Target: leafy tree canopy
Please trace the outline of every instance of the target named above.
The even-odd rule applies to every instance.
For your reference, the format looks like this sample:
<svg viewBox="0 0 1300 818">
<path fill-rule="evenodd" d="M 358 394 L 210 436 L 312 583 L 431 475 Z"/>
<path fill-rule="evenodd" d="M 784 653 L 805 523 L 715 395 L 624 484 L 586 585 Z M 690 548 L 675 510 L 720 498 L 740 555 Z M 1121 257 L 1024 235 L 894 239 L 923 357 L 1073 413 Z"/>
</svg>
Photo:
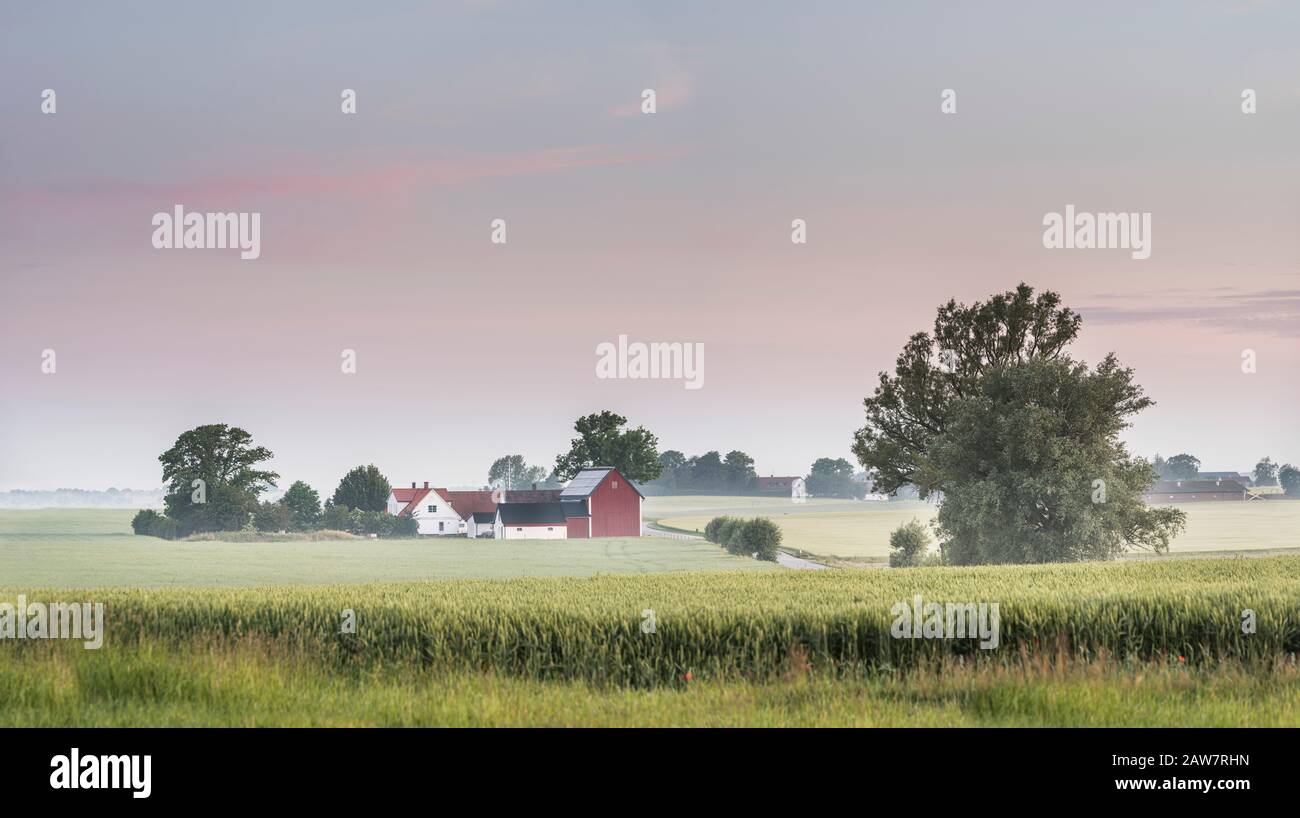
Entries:
<svg viewBox="0 0 1300 818">
<path fill-rule="evenodd" d="M 1112 558 L 1132 546 L 1163 552 L 1185 523 L 1185 513 L 1171 507 L 1148 507 L 1142 498 L 1151 481 L 1151 464 L 1128 453 L 1118 436 L 1131 417 L 1152 403 L 1132 380 L 1132 371 L 1121 367 L 1112 354 L 1091 371 L 1085 364 L 1063 359 L 1040 359 L 1001 365 L 986 372 L 974 391 L 951 402 L 944 433 L 932 440 L 929 454 L 945 488 L 937 522 L 945 560 L 951 564 L 1032 563 Z"/>
<path fill-rule="evenodd" d="M 522 455 L 514 454 L 501 457 L 494 461 L 489 470 L 489 484 L 497 488 L 508 489 L 528 489 L 534 483 L 544 483 L 549 475 L 544 467 L 527 465 Z"/>
<path fill-rule="evenodd" d="M 349 471 L 341 480 L 331 499 L 335 506 L 345 506 L 350 509 L 371 512 L 385 511 L 387 507 L 387 499 L 392 490 L 389 480 L 372 464 L 365 466 L 358 466 Z"/>
<path fill-rule="evenodd" d="M 917 487 L 922 497 L 944 489 L 943 480 L 932 464 L 930 449 L 933 440 L 946 430 L 951 402 L 976 393 L 980 377 L 991 368 L 1034 360 L 1059 358 L 1078 332 L 1081 319 L 1077 313 L 1061 306 L 1060 295 L 1047 291 L 1035 296 L 1033 288 L 1023 283 L 1013 290 L 969 306 L 950 301 L 938 310 L 932 333 L 914 333 L 897 358 L 894 375 L 882 372 L 873 396 L 865 399 L 866 425 L 856 433 L 852 450 L 864 467 L 874 472 L 876 490 L 889 494 L 910 483 Z"/>
<path fill-rule="evenodd" d="M 612 466 L 618 468 L 630 481 L 647 482 L 659 477 L 662 469 L 657 449 L 658 439 L 643 427 L 624 430 L 627 419 L 611 411 L 606 410 L 579 418 L 575 423 L 576 438 L 572 439 L 570 451 L 557 457 L 555 472 L 559 480 L 569 480 L 584 468 L 596 466 Z"/>
<path fill-rule="evenodd" d="M 278 473 L 258 467 L 274 455 L 265 447 L 253 445 L 251 435 L 243 429 L 222 424 L 207 424 L 182 433 L 171 448 L 159 456 L 167 491 L 164 501 L 167 516 L 177 520 L 185 531 L 239 530 L 246 524 L 257 505 L 258 495 L 275 486 Z"/>
</svg>

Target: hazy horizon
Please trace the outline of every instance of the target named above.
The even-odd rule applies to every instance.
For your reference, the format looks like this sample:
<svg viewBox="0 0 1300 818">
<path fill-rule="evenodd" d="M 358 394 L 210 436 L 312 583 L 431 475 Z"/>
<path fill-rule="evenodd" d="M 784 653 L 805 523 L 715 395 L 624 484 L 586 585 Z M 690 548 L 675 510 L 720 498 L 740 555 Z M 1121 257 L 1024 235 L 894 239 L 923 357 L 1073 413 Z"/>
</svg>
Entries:
<svg viewBox="0 0 1300 818">
<path fill-rule="evenodd" d="M 974 4 L 824 5 L 799 10 L 744 4 L 534 5 L 501 1 L 367 8 L 323 1 L 310 11 L 237 2 L 203 10 L 160 4 L 11 7 L 0 18 L 0 490 L 160 486 L 159 456 L 183 431 L 208 422 L 241 426 L 276 454 L 269 468 L 329 493 L 349 467 L 375 462 L 394 485 L 482 486 L 493 459 L 513 452 L 548 468 L 570 442 L 576 417 L 609 408 L 658 435 L 661 450 L 748 452 L 759 474 L 805 474 L 816 457 L 847 458 L 862 404 L 911 333 L 930 329 L 941 302 L 982 300 L 1022 282 L 1058 292 L 1085 320 L 1072 354 L 1094 363 L 1113 350 L 1155 402 L 1124 437 L 1138 455 L 1194 453 L 1205 470 L 1249 470 L 1260 457 L 1300 464 L 1300 164 L 1299 7 L 1268 3 L 1096 3 L 1086 15 L 1029 3 L 993 16 Z M 185 210 L 261 213 L 260 258 L 244 261 L 232 250 L 156 250 L 150 243 L 153 213 Z M 1139 261 L 1124 250 L 1046 250 L 1044 214 L 1066 209 L 1151 213 L 1153 254 Z M 704 344 L 704 385 L 596 378 L 596 347 L 624 335 L 636 341 Z M 639 113 L 643 88 L 657 89 L 657 113 Z M 506 219 L 509 243 L 491 244 L 489 224 Z M 808 243 L 791 244 L 792 219 L 807 220 Z M 357 113 L 340 113 L 341 90 L 357 90 Z M 941 90 L 957 91 L 957 113 L 940 113 Z M 1258 93 L 1258 113 L 1242 113 L 1242 89 Z M 340 372 L 341 351 L 356 350 L 356 374 Z M 57 91 L 57 113 L 40 111 L 45 88 Z M 57 373 L 41 372 L 43 350 L 57 352 Z M 1254 351 L 1256 372 L 1242 372 L 1242 351 Z"/>
</svg>

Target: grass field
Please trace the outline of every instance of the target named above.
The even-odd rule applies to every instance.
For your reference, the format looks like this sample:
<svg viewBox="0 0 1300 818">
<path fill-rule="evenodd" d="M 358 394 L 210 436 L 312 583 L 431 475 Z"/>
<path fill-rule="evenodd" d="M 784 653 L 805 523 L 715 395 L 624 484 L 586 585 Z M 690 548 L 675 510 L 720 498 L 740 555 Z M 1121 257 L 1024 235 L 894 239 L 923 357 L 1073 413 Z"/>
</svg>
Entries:
<svg viewBox="0 0 1300 818">
<path fill-rule="evenodd" d="M 483 673 L 447 674 L 399 670 L 341 672 L 300 654 L 292 657 L 248 645 L 198 651 L 131 649 L 112 653 L 49 649 L 20 663 L 0 663 L 0 726 L 540 726 L 917 727 L 966 726 L 1165 727 L 1300 726 L 1300 674 L 1293 663 L 1246 669 L 1235 666 L 1197 669 L 1163 663 L 1125 667 L 1098 663 L 984 669 L 950 666 L 857 679 L 824 679 L 812 674 L 764 682 L 737 681 L 692 683 L 676 688 L 641 689 L 525 679 Z"/>
<path fill-rule="evenodd" d="M 719 514 L 769 516 L 781 526 L 786 545 L 814 555 L 879 561 L 887 558 L 889 532 L 910 519 L 932 520 L 937 511 L 933 505 L 917 502 L 872 503 L 845 501 L 810 501 L 801 505 L 779 498 L 687 497 L 648 498 L 646 516 L 656 518 L 662 526 L 692 531 L 702 530 L 710 518 Z M 1247 502 L 1195 503 L 1179 505 L 1189 515 L 1186 531 L 1171 544 L 1170 555 L 1188 555 L 1255 550 L 1268 551 L 1300 548 L 1300 501 L 1253 501 Z"/>
<path fill-rule="evenodd" d="M 529 576 L 585 576 L 601 573 L 633 573 L 675 571 L 777 571 L 770 563 L 732 556 L 709 543 L 646 537 L 534 542 L 454 539 L 380 540 L 270 543 L 170 542 L 131 533 L 132 510 L 53 509 L 49 510 L 0 510 L 0 585 L 28 587 L 82 587 L 253 586 Z"/>
</svg>

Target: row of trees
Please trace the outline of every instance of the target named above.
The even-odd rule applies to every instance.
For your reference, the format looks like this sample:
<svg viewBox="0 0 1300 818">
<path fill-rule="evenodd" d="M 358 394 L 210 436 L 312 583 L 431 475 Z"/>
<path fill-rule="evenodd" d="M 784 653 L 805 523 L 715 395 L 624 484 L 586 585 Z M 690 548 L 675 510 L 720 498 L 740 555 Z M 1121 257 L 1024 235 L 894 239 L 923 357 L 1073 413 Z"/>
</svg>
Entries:
<svg viewBox="0 0 1300 818">
<path fill-rule="evenodd" d="M 662 470 L 661 476 L 650 484 L 669 494 L 685 493 L 739 495 L 752 493 L 758 490 L 758 481 L 753 458 L 743 451 L 733 450 L 724 456 L 716 450 L 688 458 L 678 450 L 668 450 L 658 455 Z M 843 458 L 834 459 L 823 457 L 814 462 L 805 480 L 805 487 L 811 496 L 861 499 L 867 491 L 866 482 L 854 479 L 853 465 Z"/>
<path fill-rule="evenodd" d="M 260 496 L 275 488 L 280 476 L 263 465 L 274 456 L 268 448 L 254 444 L 247 430 L 222 424 L 208 424 L 180 434 L 173 446 L 159 456 L 165 485 L 164 516 L 151 511 L 138 514 L 133 524 L 136 532 L 173 539 L 203 532 L 252 530 L 305 532 L 326 529 L 387 536 L 414 535 L 415 521 L 400 522 L 385 513 L 392 485 L 374 465 L 359 466 L 347 472 L 323 507 L 318 492 L 302 480 L 293 482 L 277 502 L 263 501 Z"/>
<path fill-rule="evenodd" d="M 760 560 L 776 562 L 782 539 L 782 531 L 771 519 L 761 517 L 748 520 L 726 516 L 712 518 L 706 526 L 704 532 L 706 540 L 720 545 L 730 553 L 743 556 L 752 556 Z"/>
<path fill-rule="evenodd" d="M 1300 469 L 1288 463 L 1281 465 L 1274 463 L 1270 457 L 1263 457 L 1255 466 L 1250 476 L 1254 486 L 1282 486 L 1288 495 L 1300 496 Z M 1158 479 L 1172 481 L 1196 479 L 1200 473 L 1201 461 L 1191 454 L 1184 453 L 1165 458 L 1157 453 L 1151 465 Z"/>
<path fill-rule="evenodd" d="M 700 455 L 688 457 L 678 450 L 666 450 L 657 457 L 661 467 L 661 475 L 651 483 L 666 493 L 743 494 L 753 492 L 757 486 L 757 478 L 752 457 L 740 450 L 732 450 L 724 456 L 715 450 Z"/>
</svg>

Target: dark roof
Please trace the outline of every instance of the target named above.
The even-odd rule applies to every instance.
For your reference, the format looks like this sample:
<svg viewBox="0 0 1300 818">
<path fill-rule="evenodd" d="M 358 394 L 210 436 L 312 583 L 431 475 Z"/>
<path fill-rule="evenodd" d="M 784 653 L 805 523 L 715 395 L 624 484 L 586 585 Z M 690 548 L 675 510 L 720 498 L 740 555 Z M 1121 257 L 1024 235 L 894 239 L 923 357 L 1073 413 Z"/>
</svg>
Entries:
<svg viewBox="0 0 1300 818">
<path fill-rule="evenodd" d="M 1241 484 L 1231 480 L 1185 480 L 1181 481 L 1159 481 L 1148 490 L 1148 494 L 1180 494 L 1203 493 L 1244 493 L 1246 489 Z"/>
<path fill-rule="evenodd" d="M 559 497 L 563 500 L 574 500 L 588 498 L 602 482 L 610 472 L 615 472 L 619 477 L 623 477 L 619 471 L 612 467 L 594 467 L 586 468 L 579 472 L 561 492 Z M 635 485 L 623 478 L 625 483 L 644 498 L 644 496 Z"/>
<path fill-rule="evenodd" d="M 499 504 L 497 508 L 502 520 L 503 525 L 566 525 L 566 516 L 563 506 L 560 502 L 522 503 L 507 502 Z"/>
<path fill-rule="evenodd" d="M 477 524 L 492 524 L 495 520 L 495 512 L 489 511 L 477 511 L 472 513 L 472 519 Z"/>
<path fill-rule="evenodd" d="M 471 515 L 478 513 L 490 513 L 494 518 L 497 505 L 495 498 L 498 494 L 491 490 L 450 491 L 444 488 L 437 488 L 438 493 L 462 519 L 468 520 Z M 559 499 L 559 489 L 547 490 L 505 490 L 504 494 L 506 502 L 552 502 Z"/>
<path fill-rule="evenodd" d="M 590 516 L 586 499 L 574 501 L 562 501 L 562 506 L 567 518 L 584 518 Z"/>
</svg>

